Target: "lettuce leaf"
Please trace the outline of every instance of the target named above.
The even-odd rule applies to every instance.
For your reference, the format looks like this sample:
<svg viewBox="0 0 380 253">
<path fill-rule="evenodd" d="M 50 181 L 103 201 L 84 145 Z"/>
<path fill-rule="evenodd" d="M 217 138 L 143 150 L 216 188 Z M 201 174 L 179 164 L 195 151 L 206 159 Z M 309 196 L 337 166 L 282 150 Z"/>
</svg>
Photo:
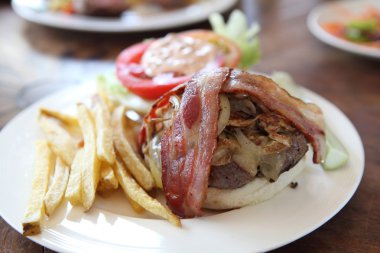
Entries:
<svg viewBox="0 0 380 253">
<path fill-rule="evenodd" d="M 148 102 L 140 97 L 130 92 L 122 85 L 113 72 L 102 74 L 97 77 L 96 84 L 97 93 L 99 94 L 108 102 L 109 106 L 116 107 L 120 105 L 126 106 L 129 109 L 135 111 L 140 114 L 143 115 L 149 112 L 152 102 Z"/>
<path fill-rule="evenodd" d="M 241 59 L 239 67 L 243 69 L 248 69 L 253 65 L 259 62 L 261 56 L 259 39 L 258 38 L 258 34 L 260 30 L 260 26 L 256 23 L 254 23 L 249 26 L 246 18 L 244 14 L 239 10 L 234 10 L 231 14 L 227 22 L 225 22 L 221 14 L 217 13 L 212 14 L 209 18 L 209 21 L 212 27 L 213 31 L 230 39 L 236 43 L 239 47 L 241 51 Z"/>
</svg>

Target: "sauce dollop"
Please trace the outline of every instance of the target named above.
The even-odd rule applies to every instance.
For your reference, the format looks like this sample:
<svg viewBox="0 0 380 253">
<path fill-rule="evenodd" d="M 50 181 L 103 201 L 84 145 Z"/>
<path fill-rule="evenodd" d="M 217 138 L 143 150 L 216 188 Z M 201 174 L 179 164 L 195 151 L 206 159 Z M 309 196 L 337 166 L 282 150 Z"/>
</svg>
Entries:
<svg viewBox="0 0 380 253">
<path fill-rule="evenodd" d="M 188 36 L 184 36 L 169 34 L 163 38 L 156 40 L 151 44 L 142 57 L 141 64 L 145 70 L 145 74 L 152 77 L 167 73 L 174 73 L 180 75 L 190 75 L 206 67 L 210 62 L 214 62 L 218 54 L 218 50 L 216 46 L 209 42 Z"/>
</svg>

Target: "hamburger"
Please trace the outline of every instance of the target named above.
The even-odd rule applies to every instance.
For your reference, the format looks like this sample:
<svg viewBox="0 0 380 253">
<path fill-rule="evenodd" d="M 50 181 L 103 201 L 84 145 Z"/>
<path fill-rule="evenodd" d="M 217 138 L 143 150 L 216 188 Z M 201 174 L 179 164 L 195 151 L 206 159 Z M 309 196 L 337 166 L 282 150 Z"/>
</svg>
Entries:
<svg viewBox="0 0 380 253">
<path fill-rule="evenodd" d="M 139 140 L 142 155 L 152 173 L 157 186 L 163 189 L 168 206 L 177 215 L 181 217 L 201 216 L 204 208 L 221 210 L 241 207 L 253 203 L 257 203 L 270 198 L 287 186 L 304 168 L 305 156 L 310 144 L 313 150 L 313 163 L 322 163 L 325 153 L 325 137 L 322 112 L 316 105 L 304 102 L 290 95 L 269 78 L 230 68 L 218 68 L 213 70 L 196 74 L 191 80 L 168 92 L 155 102 L 149 114 L 145 117 Z"/>
</svg>

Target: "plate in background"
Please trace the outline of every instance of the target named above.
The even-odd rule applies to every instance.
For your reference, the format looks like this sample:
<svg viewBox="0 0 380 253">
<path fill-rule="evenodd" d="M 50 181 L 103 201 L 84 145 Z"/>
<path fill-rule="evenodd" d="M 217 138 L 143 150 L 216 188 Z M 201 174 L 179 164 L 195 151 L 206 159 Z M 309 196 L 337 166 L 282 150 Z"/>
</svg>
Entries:
<svg viewBox="0 0 380 253">
<path fill-rule="evenodd" d="M 200 0 L 193 4 L 180 8 L 168 11 L 155 12 L 148 14 L 143 14 L 137 11 L 126 11 L 120 18 L 106 18 L 82 15 L 69 15 L 62 13 L 54 12 L 46 10 L 45 0 L 32 0 L 28 1 L 22 0 L 12 0 L 12 7 L 17 14 L 23 18 L 29 21 L 48 26 L 73 30 L 101 32 L 134 32 L 160 30 L 183 26 L 206 20 L 211 13 L 218 12 L 224 12 L 231 8 L 238 0 Z"/>
<path fill-rule="evenodd" d="M 351 13 L 362 13 L 369 6 L 375 6 L 380 11 L 380 1 L 376 0 L 352 0 L 348 1 L 335 1 L 322 4 L 313 9 L 308 16 L 307 24 L 310 31 L 316 38 L 329 45 L 348 52 L 369 57 L 380 59 L 380 48 L 375 48 L 348 41 L 328 33 L 321 25 L 327 22 L 343 22 L 347 21 L 347 15 L 343 14 L 342 9 Z"/>
</svg>

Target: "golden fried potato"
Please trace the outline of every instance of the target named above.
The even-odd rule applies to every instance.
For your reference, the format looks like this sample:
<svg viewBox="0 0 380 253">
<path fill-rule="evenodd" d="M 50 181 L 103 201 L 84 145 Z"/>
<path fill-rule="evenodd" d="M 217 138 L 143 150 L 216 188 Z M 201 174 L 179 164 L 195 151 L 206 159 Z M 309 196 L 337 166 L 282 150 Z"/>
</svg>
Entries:
<svg viewBox="0 0 380 253">
<path fill-rule="evenodd" d="M 102 196 L 106 196 L 113 190 L 117 189 L 119 184 L 114 172 L 114 170 L 112 166 L 105 162 L 101 162 L 100 174 L 100 178 L 97 190 Z"/>
<path fill-rule="evenodd" d="M 54 153 L 62 159 L 67 165 L 71 165 L 77 150 L 77 146 L 75 141 L 65 128 L 55 119 L 42 114 L 39 117 L 38 122 L 44 133 L 50 146 Z"/>
<path fill-rule="evenodd" d="M 44 208 L 44 198 L 48 187 L 49 177 L 50 172 L 54 166 L 55 157 L 53 153 L 50 149 L 47 141 L 40 140 L 36 142 L 35 147 L 36 149 L 35 154 L 34 175 L 32 185 L 32 187 L 27 205 L 22 224 L 23 228 L 23 234 L 26 236 L 38 234 L 40 233 L 40 223 L 45 211 Z"/>
<path fill-rule="evenodd" d="M 56 159 L 56 163 L 53 180 L 49 187 L 44 199 L 46 215 L 51 216 L 57 207 L 61 202 L 63 198 L 66 189 L 70 171 L 70 169 L 59 157 Z"/>
<path fill-rule="evenodd" d="M 40 110 L 40 114 L 42 115 L 46 115 L 46 116 L 55 118 L 61 121 L 65 124 L 74 126 L 78 126 L 78 123 L 77 118 L 76 118 L 73 116 L 56 111 L 48 108 L 41 107 Z"/>
<path fill-rule="evenodd" d="M 83 134 L 84 144 L 84 153 L 82 162 L 82 173 L 83 193 L 82 198 L 83 202 L 83 206 L 85 210 L 89 210 L 94 202 L 95 198 L 96 191 L 99 180 L 100 168 L 100 162 L 97 157 L 96 152 L 96 134 L 95 125 L 91 114 L 89 109 L 83 104 L 77 104 L 78 119 L 81 130 Z"/>
<path fill-rule="evenodd" d="M 77 206 L 82 205 L 82 184 L 83 186 L 82 179 L 82 164 L 84 157 L 84 149 L 82 148 L 80 149 L 79 149 L 75 157 L 71 167 L 69 178 L 65 194 L 65 199 L 67 199 L 73 206 Z"/>
<path fill-rule="evenodd" d="M 163 205 L 157 200 L 153 198 L 145 192 L 143 188 L 138 184 L 124 166 L 120 158 L 117 157 L 116 162 L 116 167 L 115 172 L 120 184 L 122 187 L 126 195 L 141 206 L 146 210 L 156 215 L 168 220 L 168 221 L 176 226 L 182 226 L 179 218 L 171 212 L 168 208 Z"/>
<path fill-rule="evenodd" d="M 125 131 L 128 131 L 126 122 L 125 111 L 124 107 L 118 107 L 113 113 L 112 119 L 113 137 L 114 144 L 116 149 L 123 161 L 128 167 L 131 173 L 140 185 L 146 190 L 150 190 L 155 186 L 154 181 L 150 171 L 146 168 L 141 159 L 134 149 L 133 141 L 127 139 Z"/>
<path fill-rule="evenodd" d="M 140 213 L 144 212 L 145 210 L 144 208 L 135 201 L 132 199 L 126 194 L 125 195 L 132 208 L 135 212 L 139 214 Z"/>
<path fill-rule="evenodd" d="M 111 125 L 111 114 L 107 107 L 105 103 L 99 96 L 95 96 L 93 100 L 94 102 L 94 107 L 93 111 L 94 115 L 96 129 L 96 133 L 97 155 L 101 161 L 105 161 L 109 164 L 113 164 L 115 161 L 115 153 L 113 143 L 113 137 Z"/>
</svg>

